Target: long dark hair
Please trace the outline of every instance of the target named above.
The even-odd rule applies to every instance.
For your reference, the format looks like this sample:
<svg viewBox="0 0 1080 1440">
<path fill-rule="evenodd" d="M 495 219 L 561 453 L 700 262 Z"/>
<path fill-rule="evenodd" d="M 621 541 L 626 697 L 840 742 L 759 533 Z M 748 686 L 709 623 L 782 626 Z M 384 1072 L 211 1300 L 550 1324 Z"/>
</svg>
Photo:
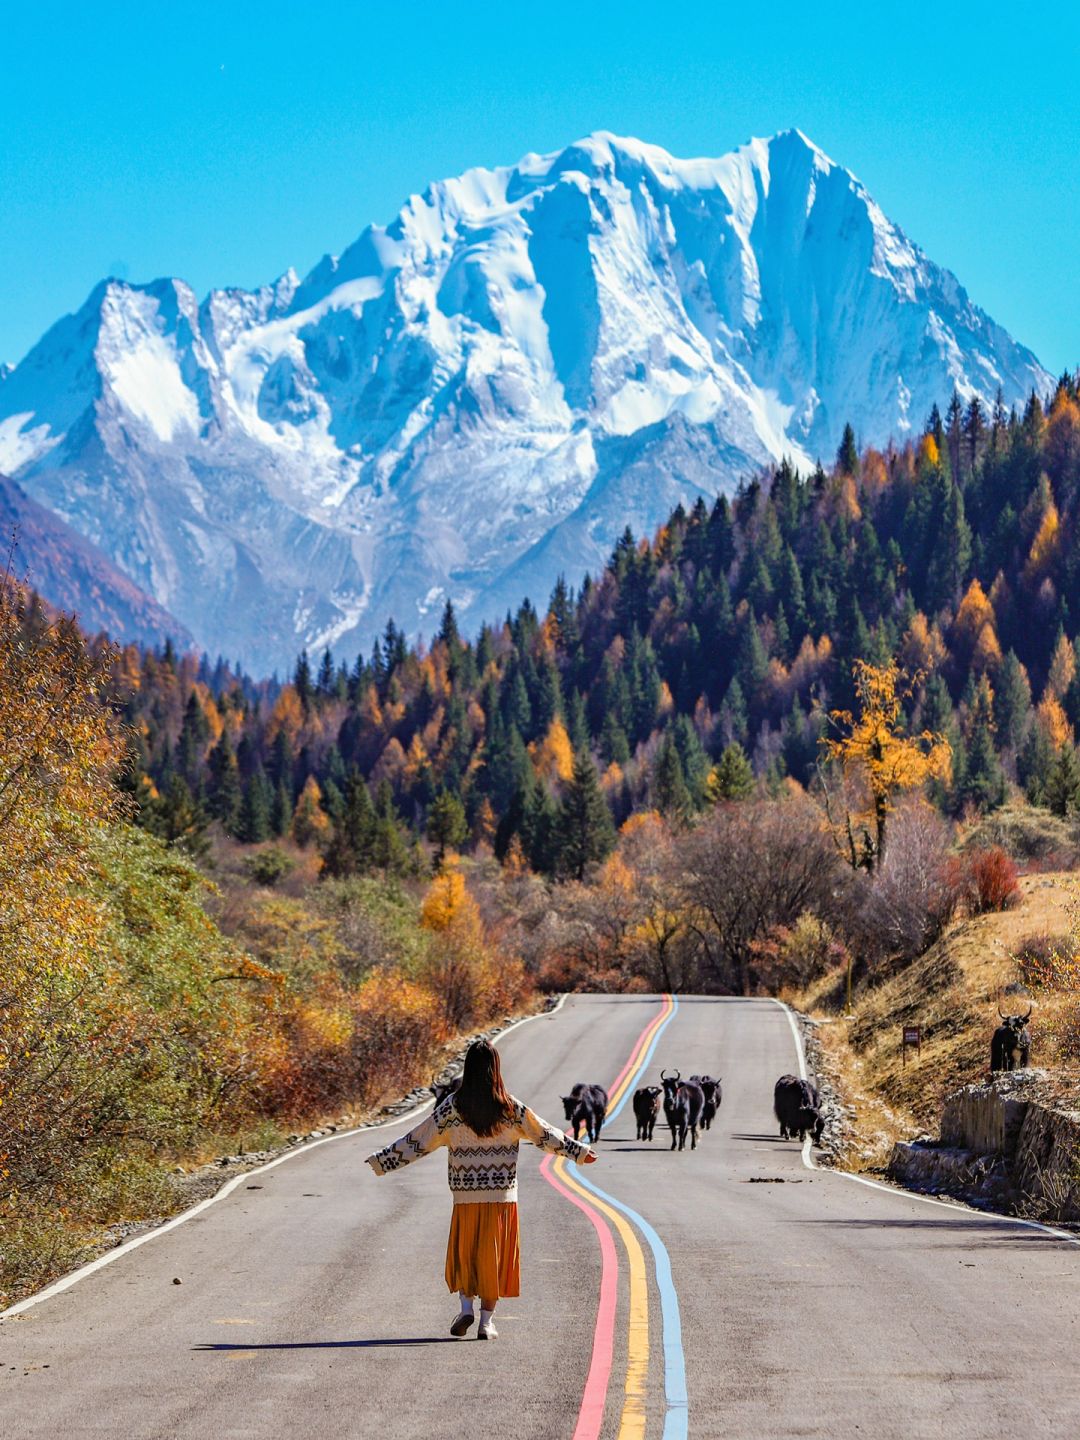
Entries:
<svg viewBox="0 0 1080 1440">
<path fill-rule="evenodd" d="M 466 1054 L 460 1087 L 456 1094 L 454 1101 L 459 1116 L 475 1134 L 489 1137 L 513 1116 L 513 1102 L 503 1083 L 499 1054 L 488 1040 L 479 1040 L 471 1044 Z"/>
</svg>

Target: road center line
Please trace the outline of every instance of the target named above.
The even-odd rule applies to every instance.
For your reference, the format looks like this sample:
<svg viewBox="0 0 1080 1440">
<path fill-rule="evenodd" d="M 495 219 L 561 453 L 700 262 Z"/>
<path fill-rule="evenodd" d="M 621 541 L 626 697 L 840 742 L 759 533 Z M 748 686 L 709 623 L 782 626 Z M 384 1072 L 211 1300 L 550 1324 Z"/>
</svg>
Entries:
<svg viewBox="0 0 1080 1440">
<path fill-rule="evenodd" d="M 685 1440 L 688 1435 L 688 1399 L 685 1362 L 681 1331 L 681 1315 L 668 1252 L 656 1231 L 640 1214 L 592 1183 L 583 1170 L 576 1177 L 587 1190 L 628 1217 L 640 1230 L 651 1250 L 661 1302 L 666 1406 L 663 1440 Z M 659 1017 L 646 1049 L 633 1075 L 624 1086 L 620 1100 L 608 1114 L 605 1125 L 617 1118 L 630 1091 L 630 1084 L 649 1064 L 661 1034 L 679 1009 L 678 1000 L 672 995 L 665 995 L 665 1012 Z"/>
<path fill-rule="evenodd" d="M 643 1440 L 646 1420 L 645 1403 L 649 1348 L 648 1321 L 648 1289 L 644 1256 L 639 1242 L 631 1227 L 616 1210 L 599 1199 L 591 1201 L 574 1176 L 568 1173 L 566 1158 L 560 1157 L 555 1161 L 554 1171 L 570 1188 L 582 1196 L 584 1203 L 600 1210 L 618 1231 L 627 1252 L 630 1270 L 628 1355 L 623 1407 L 617 1440 Z"/>
<path fill-rule="evenodd" d="M 618 1258 L 607 1219 L 613 1221 L 627 1250 L 630 1273 L 630 1311 L 626 1385 L 618 1440 L 642 1440 L 644 1433 L 648 1351 L 648 1292 L 643 1252 L 629 1225 L 599 1199 L 591 1201 L 576 1179 L 571 1177 L 561 1157 L 556 1163 L 549 1155 L 539 1167 L 545 1180 L 586 1214 L 599 1237 L 602 1263 L 600 1293 L 590 1364 L 573 1440 L 596 1440 L 603 1420 L 614 1349 L 618 1271 Z M 664 996 L 660 1012 L 646 1025 L 633 1046 L 628 1060 L 612 1085 L 609 1102 L 615 1100 L 612 1117 L 620 1111 L 630 1088 L 652 1055 L 658 1035 L 670 1019 L 676 1006 L 672 996 Z"/>
<path fill-rule="evenodd" d="M 576 1196 L 553 1170 L 554 1157 L 548 1154 L 542 1162 L 539 1170 L 549 1184 L 585 1214 L 596 1231 L 601 1251 L 601 1273 L 599 1301 L 589 1368 L 572 1440 L 597 1440 L 601 1428 L 612 1364 L 617 1296 L 618 1262 L 612 1233 L 594 1206 Z"/>
</svg>

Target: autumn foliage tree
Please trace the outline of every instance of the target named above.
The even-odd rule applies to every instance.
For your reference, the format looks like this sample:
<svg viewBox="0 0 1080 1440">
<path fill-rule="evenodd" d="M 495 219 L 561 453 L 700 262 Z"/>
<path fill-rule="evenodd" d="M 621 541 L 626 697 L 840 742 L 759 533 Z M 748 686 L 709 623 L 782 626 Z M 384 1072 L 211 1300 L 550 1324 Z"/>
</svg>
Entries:
<svg viewBox="0 0 1080 1440">
<path fill-rule="evenodd" d="M 885 857 L 888 818 L 898 793 L 918 788 L 931 779 L 948 777 L 952 750 L 943 735 L 927 730 L 913 737 L 903 734 L 901 672 L 894 662 L 879 667 L 858 659 L 852 669 L 859 713 L 834 710 L 830 719 L 842 734 L 822 740 L 825 753 L 846 778 L 853 779 L 865 802 L 859 811 L 845 805 L 843 819 L 837 817 L 827 777 L 824 785 L 827 811 L 850 867 L 875 871 Z"/>
<path fill-rule="evenodd" d="M 84 1023 L 92 995 L 109 981 L 89 962 L 102 921 L 91 894 L 95 828 L 116 817 L 119 794 L 109 781 L 122 752 L 101 697 L 110 658 L 106 652 L 90 654 L 75 623 L 61 616 L 40 627 L 26 628 L 23 595 L 9 580 L 0 585 L 0 1174 L 12 1188 L 32 1183 L 34 1140 L 54 1122 L 70 1100 L 65 1087 L 73 1049 L 98 1039 L 94 1022 Z"/>
</svg>

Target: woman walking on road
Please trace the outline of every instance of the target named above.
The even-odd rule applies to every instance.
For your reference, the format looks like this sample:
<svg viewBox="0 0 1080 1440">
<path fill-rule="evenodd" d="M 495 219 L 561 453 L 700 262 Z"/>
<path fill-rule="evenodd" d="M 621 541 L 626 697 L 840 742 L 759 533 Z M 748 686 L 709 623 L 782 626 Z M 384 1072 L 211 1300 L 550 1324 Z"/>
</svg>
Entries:
<svg viewBox="0 0 1080 1440">
<path fill-rule="evenodd" d="M 366 1159 L 379 1176 L 408 1164 L 444 1145 L 448 1148 L 449 1183 L 454 1202 L 444 1274 L 450 1291 L 458 1291 L 462 1309 L 451 1325 L 451 1335 L 462 1338 L 474 1322 L 473 1296 L 480 1297 L 481 1311 L 477 1339 L 486 1340 L 498 1336 L 492 1318 L 499 1297 L 518 1297 L 520 1260 L 516 1173 L 519 1141 L 524 1139 L 550 1153 L 568 1156 L 582 1164 L 596 1161 L 595 1151 L 557 1131 L 508 1093 L 503 1084 L 499 1054 L 487 1040 L 478 1041 L 468 1048 L 460 1088 L 443 1099 L 428 1118 L 403 1137 Z"/>
</svg>

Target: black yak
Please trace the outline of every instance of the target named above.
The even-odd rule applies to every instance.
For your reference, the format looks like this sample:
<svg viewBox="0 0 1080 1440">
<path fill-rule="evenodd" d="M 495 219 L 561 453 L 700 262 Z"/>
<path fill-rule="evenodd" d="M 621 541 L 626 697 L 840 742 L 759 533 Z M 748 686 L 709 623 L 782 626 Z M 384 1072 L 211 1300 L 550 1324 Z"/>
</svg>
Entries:
<svg viewBox="0 0 1080 1440">
<path fill-rule="evenodd" d="M 691 1083 L 696 1083 L 701 1087 L 703 1094 L 703 1105 L 701 1115 L 701 1126 L 703 1130 L 709 1130 L 718 1112 L 722 1099 L 722 1092 L 721 1079 L 715 1079 L 708 1075 L 700 1076 L 691 1076 Z"/>
<path fill-rule="evenodd" d="M 587 1138 L 591 1144 L 597 1141 L 606 1116 L 608 1097 L 606 1090 L 602 1086 L 579 1083 L 572 1088 L 570 1095 L 562 1097 L 566 1120 L 573 1124 L 573 1139 L 578 1140 L 581 1126 L 585 1127 Z"/>
<path fill-rule="evenodd" d="M 1003 1022 L 994 1032 L 991 1041 L 991 1072 L 1010 1071 L 1028 1067 L 1030 1052 L 1030 1033 L 1027 1028 L 1027 1023 L 1031 1016 L 1033 1007 L 1029 1006 L 1028 1012 L 1024 1016 L 1017 1015 L 1005 1016 L 999 1005 L 998 1010 Z"/>
<path fill-rule="evenodd" d="M 780 1126 L 781 1138 L 794 1138 L 797 1132 L 800 1142 L 805 1140 L 807 1133 L 812 1134 L 815 1143 L 819 1143 L 824 1129 L 824 1120 L 820 1113 L 820 1102 L 817 1089 L 808 1081 L 786 1073 L 777 1080 L 774 1090 L 774 1111 Z"/>
<path fill-rule="evenodd" d="M 696 1148 L 698 1127 L 704 1103 L 704 1096 L 700 1085 L 692 1081 L 682 1082 L 678 1070 L 672 1078 L 662 1071 L 661 1078 L 664 1089 L 664 1109 L 666 1118 L 671 1130 L 672 1140 L 671 1149 L 684 1149 L 688 1130 L 691 1136 L 691 1149 Z"/>
<path fill-rule="evenodd" d="M 662 1086 L 646 1086 L 636 1090 L 633 1097 L 633 1107 L 637 1124 L 637 1139 L 651 1141 L 655 1124 L 661 1107 L 661 1098 L 664 1092 Z"/>
</svg>

